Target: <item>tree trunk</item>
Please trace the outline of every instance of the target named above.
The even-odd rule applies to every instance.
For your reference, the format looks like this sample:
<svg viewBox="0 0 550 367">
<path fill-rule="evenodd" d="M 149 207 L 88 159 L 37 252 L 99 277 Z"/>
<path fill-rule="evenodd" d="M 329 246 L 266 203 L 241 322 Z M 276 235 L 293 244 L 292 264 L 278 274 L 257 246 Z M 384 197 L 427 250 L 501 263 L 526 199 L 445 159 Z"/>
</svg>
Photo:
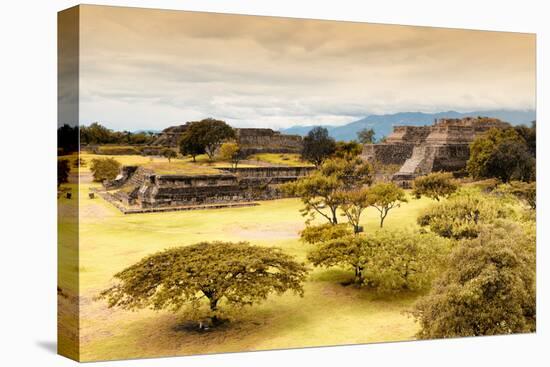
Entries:
<svg viewBox="0 0 550 367">
<path fill-rule="evenodd" d="M 359 266 L 355 266 L 355 274 L 354 283 L 357 284 L 362 284 L 363 280 L 363 276 L 362 273 L 363 267 Z"/>
<path fill-rule="evenodd" d="M 219 322 L 220 321 L 215 312 L 217 311 L 217 307 L 218 299 L 214 298 L 209 298 L 210 302 L 210 309 L 213 313 L 213 315 L 211 317 L 211 321 L 213 326 L 217 325 Z"/>
<path fill-rule="evenodd" d="M 331 208 L 332 215 L 332 219 L 333 225 L 334 225 L 338 224 L 336 212 L 336 208 Z"/>
<path fill-rule="evenodd" d="M 381 215 L 380 219 L 381 217 L 380 224 L 380 228 L 384 227 L 383 226 L 383 224 L 385 217 L 385 215 Z"/>
</svg>

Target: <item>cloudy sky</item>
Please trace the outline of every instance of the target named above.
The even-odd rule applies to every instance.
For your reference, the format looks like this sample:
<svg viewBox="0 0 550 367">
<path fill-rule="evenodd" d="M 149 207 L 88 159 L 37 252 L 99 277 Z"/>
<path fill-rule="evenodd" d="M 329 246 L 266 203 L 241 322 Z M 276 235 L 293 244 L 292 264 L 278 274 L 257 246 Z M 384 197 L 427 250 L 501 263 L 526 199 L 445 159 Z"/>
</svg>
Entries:
<svg viewBox="0 0 550 367">
<path fill-rule="evenodd" d="M 80 120 L 84 125 L 96 121 L 116 130 L 158 129 L 206 117 L 222 119 L 237 127 L 266 127 L 279 128 L 299 125 L 347 123 L 371 114 L 413 111 L 433 112 L 451 109 L 461 111 L 492 109 L 533 109 L 535 105 L 535 36 L 526 34 L 310 20 L 112 7 L 83 6 L 80 19 Z"/>
</svg>

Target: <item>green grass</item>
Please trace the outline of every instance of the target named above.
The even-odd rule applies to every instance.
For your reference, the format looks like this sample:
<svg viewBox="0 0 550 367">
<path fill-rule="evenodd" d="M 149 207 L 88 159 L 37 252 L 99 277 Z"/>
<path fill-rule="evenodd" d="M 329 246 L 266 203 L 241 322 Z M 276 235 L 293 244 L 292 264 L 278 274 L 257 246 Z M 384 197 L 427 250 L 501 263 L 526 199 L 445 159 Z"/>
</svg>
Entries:
<svg viewBox="0 0 550 367">
<path fill-rule="evenodd" d="M 81 360 L 86 360 L 131 358 L 315 346 L 405 340 L 412 339 L 417 329 L 415 322 L 404 314 L 418 295 L 403 294 L 386 297 L 377 296 L 367 290 L 339 285 L 353 275 L 349 272 L 338 268 L 324 269 L 313 268 L 305 285 L 305 294 L 303 298 L 290 293 L 271 297 L 265 302 L 236 315 L 227 329 L 201 334 L 178 330 L 177 326 L 183 321 L 178 315 L 147 310 L 135 312 L 107 308 L 105 302 L 93 300 L 99 291 L 110 285 L 114 274 L 149 254 L 174 246 L 183 246 L 206 240 L 247 241 L 259 246 L 275 246 L 305 262 L 308 246 L 298 241 L 298 233 L 304 226 L 304 218 L 298 213 L 302 203 L 296 198 L 262 202 L 260 206 L 225 209 L 124 215 L 100 198 L 88 199 L 88 190 L 92 185 L 81 185 L 80 198 L 80 268 L 75 268 L 66 257 L 60 259 L 60 276 L 80 271 Z M 428 199 L 413 200 L 390 212 L 384 226 L 395 228 L 415 227 L 416 213 L 430 203 Z M 363 224 L 366 230 L 374 230 L 378 225 L 377 211 L 369 208 L 364 215 Z M 69 200 L 61 199 L 60 205 L 68 205 Z M 62 282 L 71 291 L 73 286 Z M 68 235 L 61 232 L 61 240 Z"/>
</svg>

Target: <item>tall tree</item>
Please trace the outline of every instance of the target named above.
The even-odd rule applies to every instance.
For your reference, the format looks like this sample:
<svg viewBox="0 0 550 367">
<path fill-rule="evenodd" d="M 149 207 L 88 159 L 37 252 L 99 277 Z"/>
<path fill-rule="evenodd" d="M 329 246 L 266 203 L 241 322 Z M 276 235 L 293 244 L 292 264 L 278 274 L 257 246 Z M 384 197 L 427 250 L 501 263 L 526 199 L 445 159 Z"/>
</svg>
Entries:
<svg viewBox="0 0 550 367">
<path fill-rule="evenodd" d="M 408 201 L 405 194 L 404 190 L 393 183 L 388 183 L 382 182 L 376 184 L 369 188 L 368 195 L 370 205 L 380 212 L 380 228 L 382 228 L 389 211 Z"/>
<path fill-rule="evenodd" d="M 302 159 L 309 161 L 318 167 L 322 164 L 324 160 L 334 153 L 336 149 L 336 143 L 334 139 L 330 137 L 327 129 L 322 127 L 315 127 L 305 136 L 303 140 Z"/>
<path fill-rule="evenodd" d="M 100 293 L 99 298 L 107 300 L 109 307 L 118 307 L 130 310 L 145 308 L 156 310 L 166 309 L 176 313 L 186 306 L 190 307 L 197 317 L 200 308 L 206 306 L 206 314 L 210 319 L 213 326 L 219 325 L 223 306 L 243 307 L 264 301 L 271 293 L 281 294 L 287 291 L 292 291 L 301 296 L 303 295 L 303 282 L 306 278 L 307 268 L 279 249 L 266 247 L 253 246 L 245 242 L 203 242 L 193 245 L 168 249 L 146 257 L 135 264 L 115 274 L 116 284 Z"/>
<path fill-rule="evenodd" d="M 374 144 L 375 140 L 375 132 L 372 128 L 368 129 L 366 128 L 357 132 L 357 136 L 360 143 L 363 144 Z"/>
<path fill-rule="evenodd" d="M 334 158 L 325 161 L 317 171 L 310 175 L 299 179 L 296 181 L 285 184 L 281 187 L 288 195 L 300 197 L 305 206 L 301 211 L 304 216 L 309 215 L 307 223 L 314 219 L 317 213 L 326 219 L 332 224 L 338 224 L 337 211 L 342 202 L 342 198 L 340 194 L 341 190 L 349 190 L 360 187 L 371 182 L 371 168 L 369 164 L 357 158 L 351 160 L 338 158 Z M 328 207 L 330 214 L 324 211 Z"/>
<path fill-rule="evenodd" d="M 348 223 L 353 227 L 354 233 L 360 233 L 362 230 L 360 223 L 361 215 L 371 204 L 369 201 L 369 190 L 366 188 L 360 188 L 339 192 L 339 198 L 341 203 L 340 207 L 344 215 L 348 219 Z"/>
</svg>

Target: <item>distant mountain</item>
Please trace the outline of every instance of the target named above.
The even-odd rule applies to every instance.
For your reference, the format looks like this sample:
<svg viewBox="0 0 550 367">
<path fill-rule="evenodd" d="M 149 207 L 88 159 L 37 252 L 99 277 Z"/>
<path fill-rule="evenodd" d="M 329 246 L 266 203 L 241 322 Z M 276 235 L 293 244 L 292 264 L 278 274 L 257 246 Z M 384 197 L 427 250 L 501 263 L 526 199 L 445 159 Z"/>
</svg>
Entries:
<svg viewBox="0 0 550 367">
<path fill-rule="evenodd" d="M 349 141 L 357 138 L 357 132 L 368 127 L 374 129 L 376 139 L 389 135 L 392 131 L 394 125 L 404 125 L 415 126 L 430 125 L 436 120 L 442 118 L 458 118 L 484 116 L 497 118 L 515 125 L 523 124 L 527 124 L 536 119 L 536 114 L 534 110 L 490 110 L 486 111 L 476 111 L 464 113 L 452 111 L 433 113 L 411 112 L 402 112 L 393 114 L 375 115 L 370 115 L 362 119 L 341 126 L 326 125 L 322 126 L 328 129 L 330 135 L 337 140 Z M 293 134 L 305 136 L 314 126 L 295 126 L 285 129 L 279 130 L 285 134 Z"/>
</svg>

